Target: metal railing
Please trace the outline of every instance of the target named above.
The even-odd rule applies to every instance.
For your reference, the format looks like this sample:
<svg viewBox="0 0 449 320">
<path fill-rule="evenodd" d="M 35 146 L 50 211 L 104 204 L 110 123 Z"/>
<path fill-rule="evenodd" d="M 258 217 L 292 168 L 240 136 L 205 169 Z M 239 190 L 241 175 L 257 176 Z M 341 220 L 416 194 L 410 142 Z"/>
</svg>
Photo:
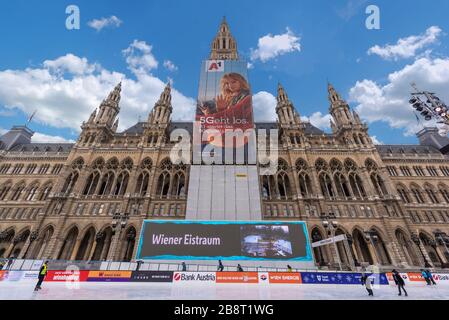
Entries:
<svg viewBox="0 0 449 320">
<path fill-rule="evenodd" d="M 138 266 L 137 261 L 128 262 L 108 261 L 75 261 L 49 260 L 48 270 L 74 270 L 97 271 L 135 271 Z M 18 259 L 8 263 L 11 260 L 5 259 L 0 259 L 0 266 L 3 265 L 2 270 L 19 271 L 38 271 L 45 260 L 24 260 Z M 154 261 L 144 261 L 140 264 L 139 271 L 182 271 L 183 267 L 181 263 L 165 263 Z M 314 268 L 293 268 L 292 272 L 334 272 L 338 273 L 353 272 L 359 272 L 363 270 L 360 266 L 356 271 L 346 270 L 340 271 L 330 267 L 316 267 Z M 195 264 L 186 264 L 186 272 L 216 272 L 218 269 L 218 265 Z M 288 268 L 253 266 L 249 266 L 241 265 L 245 272 L 288 272 Z M 233 272 L 237 271 L 237 263 L 232 265 L 224 263 L 224 272 Z M 402 272 L 420 272 L 420 268 L 395 268 Z M 432 268 L 432 271 L 438 273 L 448 273 L 448 269 Z M 391 272 L 393 267 L 379 267 L 379 272 Z"/>
</svg>

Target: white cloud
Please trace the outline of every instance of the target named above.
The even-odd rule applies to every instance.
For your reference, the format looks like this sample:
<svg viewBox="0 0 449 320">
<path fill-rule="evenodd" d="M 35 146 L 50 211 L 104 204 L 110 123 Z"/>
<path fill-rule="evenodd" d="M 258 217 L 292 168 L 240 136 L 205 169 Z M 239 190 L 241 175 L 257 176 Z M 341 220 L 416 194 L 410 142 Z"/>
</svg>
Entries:
<svg viewBox="0 0 449 320">
<path fill-rule="evenodd" d="M 368 50 L 368 54 L 371 55 L 375 54 L 386 60 L 398 60 L 402 58 L 411 58 L 416 56 L 418 50 L 422 49 L 436 42 L 443 31 L 437 26 L 433 26 L 428 28 L 425 33 L 417 36 L 415 35 L 404 38 L 399 39 L 395 45 L 391 45 L 381 46 L 377 45 L 373 47 Z"/>
<path fill-rule="evenodd" d="M 43 64 L 45 68 L 50 70 L 53 72 L 62 74 L 66 72 L 76 75 L 92 74 L 96 70 L 97 66 L 96 64 L 91 65 L 86 58 L 80 58 L 72 54 L 68 54 L 58 58 L 54 60 L 46 60 Z"/>
<path fill-rule="evenodd" d="M 178 70 L 178 68 L 173 62 L 169 60 L 165 60 L 163 64 L 165 68 L 172 72 L 174 72 Z"/>
<path fill-rule="evenodd" d="M 0 128 L 0 136 L 1 136 L 7 133 L 8 131 L 2 128 Z"/>
<path fill-rule="evenodd" d="M 75 141 L 73 140 L 68 140 L 62 137 L 58 136 L 53 136 L 40 133 L 35 133 L 33 137 L 32 138 L 32 142 L 35 143 L 75 143 Z"/>
<path fill-rule="evenodd" d="M 372 140 L 374 145 L 384 145 L 384 142 L 380 141 L 377 137 L 378 136 L 371 136 L 371 140 Z"/>
<path fill-rule="evenodd" d="M 309 122 L 316 127 L 323 130 L 327 130 L 330 129 L 330 122 L 332 118 L 330 114 L 324 114 L 324 115 L 320 112 L 316 112 L 311 115 L 312 116 L 306 117 L 308 116 L 303 116 L 302 119 L 303 121 L 307 121 Z"/>
<path fill-rule="evenodd" d="M 146 118 L 163 91 L 166 83 L 148 72 L 154 64 L 147 58 L 141 57 L 151 55 L 151 46 L 141 41 L 135 41 L 126 51 L 125 55 L 128 66 L 133 73 L 134 78 L 130 78 L 123 74 L 105 69 L 98 64 L 92 64 L 85 58 L 81 58 L 70 54 L 53 60 L 48 60 L 40 67 L 21 70 L 8 70 L 0 71 L 0 105 L 4 106 L 7 111 L 17 109 L 27 114 L 38 111 L 34 120 L 40 123 L 57 128 L 70 128 L 78 132 L 83 121 L 87 121 L 92 112 L 119 82 L 123 80 L 120 120 L 120 131 L 135 124 L 140 116 Z M 195 100 L 184 95 L 173 88 L 173 120 L 194 120 Z M 136 57 L 144 59 L 139 61 Z"/>
<path fill-rule="evenodd" d="M 286 33 L 278 35 L 269 34 L 259 39 L 257 49 L 251 49 L 251 61 L 261 60 L 264 63 L 279 56 L 296 51 L 299 52 L 301 51 L 300 37 L 295 35 L 288 27 Z"/>
<path fill-rule="evenodd" d="M 260 122 L 266 121 L 268 122 L 272 121 L 276 121 L 277 117 L 276 112 L 277 99 L 270 93 L 263 91 L 256 93 L 253 97 L 253 105 L 255 117 L 255 121 L 262 121 Z"/>
<path fill-rule="evenodd" d="M 125 58 L 129 69 L 135 74 L 145 74 L 158 67 L 158 62 L 155 57 L 152 53 L 152 46 L 143 41 L 134 40 L 132 44 L 126 49 L 121 52 Z"/>
<path fill-rule="evenodd" d="M 449 86 L 449 58 L 441 58 L 435 59 L 421 58 L 400 70 L 389 75 L 387 85 L 381 85 L 371 80 L 366 80 L 358 81 L 350 91 L 350 101 L 357 104 L 356 109 L 362 118 L 370 123 L 381 121 L 389 124 L 392 128 L 399 129 L 403 129 L 406 136 L 414 135 L 418 130 L 422 129 L 422 125 L 419 125 L 413 112 L 413 108 L 409 104 L 410 94 L 412 90 L 410 83 L 415 82 L 421 90 L 427 90 L 435 92 L 441 99 L 447 103 L 449 102 L 449 92 L 447 89 Z M 421 121 L 429 127 L 435 124 Z"/>
<path fill-rule="evenodd" d="M 116 27 L 116 28 L 120 27 L 123 22 L 119 18 L 115 16 L 112 16 L 108 18 L 95 19 L 91 21 L 88 22 L 88 26 L 98 31 L 98 32 L 107 27 Z"/>
</svg>

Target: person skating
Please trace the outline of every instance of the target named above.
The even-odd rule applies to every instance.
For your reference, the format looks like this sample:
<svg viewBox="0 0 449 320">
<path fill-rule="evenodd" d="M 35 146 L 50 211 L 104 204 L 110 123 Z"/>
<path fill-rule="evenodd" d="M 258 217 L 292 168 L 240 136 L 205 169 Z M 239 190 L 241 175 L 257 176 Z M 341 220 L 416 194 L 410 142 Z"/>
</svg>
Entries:
<svg viewBox="0 0 449 320">
<path fill-rule="evenodd" d="M 185 262 L 182 262 L 182 272 L 186 272 L 187 271 L 187 267 Z"/>
<path fill-rule="evenodd" d="M 392 271 L 393 279 L 398 287 L 399 293 L 398 295 L 400 296 L 402 295 L 402 291 L 400 290 L 403 290 L 405 294 L 405 296 L 408 296 L 408 294 L 406 290 L 405 289 L 405 283 L 403 279 L 397 270 L 394 270 Z"/>
<path fill-rule="evenodd" d="M 423 269 L 419 270 L 421 271 L 421 274 L 425 281 L 427 285 L 431 285 L 431 283 L 428 276 L 427 272 Z"/>
<path fill-rule="evenodd" d="M 369 295 L 370 296 L 374 296 L 372 288 L 372 283 L 370 278 L 363 273 L 361 278 L 361 282 L 363 286 L 365 286 L 366 289 Z"/>
<path fill-rule="evenodd" d="M 10 270 L 11 267 L 14 261 L 14 257 L 11 257 L 10 259 L 9 257 L 5 270 Z"/>
<path fill-rule="evenodd" d="M 38 290 L 42 289 L 41 286 L 47 274 L 48 270 L 48 261 L 45 261 L 41 268 L 39 272 L 38 281 L 38 283 L 37 283 L 34 291 L 38 291 Z"/>
<path fill-rule="evenodd" d="M 244 271 L 241 265 L 239 264 L 238 263 L 237 270 L 239 272 L 244 272 Z"/>
<path fill-rule="evenodd" d="M 430 283 L 431 281 L 431 284 L 436 285 L 437 285 L 430 270 L 426 269 L 428 270 L 425 270 L 426 273 L 428 277 Z"/>
<path fill-rule="evenodd" d="M 221 260 L 219 260 L 218 271 L 219 272 L 223 272 L 224 270 L 224 265 L 223 265 Z"/>
<path fill-rule="evenodd" d="M 287 269 L 289 273 L 292 273 L 293 271 L 292 267 L 289 265 L 287 265 Z"/>
</svg>

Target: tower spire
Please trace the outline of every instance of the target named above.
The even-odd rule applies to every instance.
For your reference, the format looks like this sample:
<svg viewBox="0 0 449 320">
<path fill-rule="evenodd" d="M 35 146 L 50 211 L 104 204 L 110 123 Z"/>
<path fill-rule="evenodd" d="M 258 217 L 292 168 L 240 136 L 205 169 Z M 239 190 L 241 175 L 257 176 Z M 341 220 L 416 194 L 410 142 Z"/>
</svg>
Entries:
<svg viewBox="0 0 449 320">
<path fill-rule="evenodd" d="M 211 51 L 210 60 L 239 60 L 237 49 L 237 44 L 235 40 L 230 31 L 230 28 L 227 22 L 226 17 L 223 17 L 219 30 L 215 38 L 212 43 L 211 47 Z"/>
</svg>

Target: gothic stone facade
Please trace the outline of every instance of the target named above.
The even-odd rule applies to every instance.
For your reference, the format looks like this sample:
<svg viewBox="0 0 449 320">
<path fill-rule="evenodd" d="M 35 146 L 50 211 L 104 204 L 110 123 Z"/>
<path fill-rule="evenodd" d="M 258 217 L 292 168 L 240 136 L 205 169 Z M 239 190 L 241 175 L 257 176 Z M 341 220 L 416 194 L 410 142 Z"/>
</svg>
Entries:
<svg viewBox="0 0 449 320">
<path fill-rule="evenodd" d="M 146 219 L 185 219 L 190 165 L 173 165 L 169 156 L 173 145 L 168 137 L 174 129 L 182 128 L 192 132 L 193 123 L 172 122 L 171 86 L 167 86 L 148 118 L 123 132 L 117 132 L 122 87 L 120 83 L 82 126 L 82 131 L 76 144 L 31 144 L 33 132 L 26 127 L 14 127 L 0 139 L 0 257 L 41 258 L 68 260 L 111 260 L 130 261 L 135 257 L 142 221 Z M 347 234 L 349 247 L 340 244 L 313 250 L 317 265 L 335 267 L 340 259 L 345 266 L 367 263 L 397 267 L 430 265 L 440 268 L 449 262 L 449 255 L 440 234 L 449 233 L 449 159 L 435 145 L 436 130 L 427 129 L 420 133 L 422 143 L 418 145 L 375 146 L 368 134 L 368 128 L 331 85 L 328 86 L 332 133 L 325 133 L 308 123 L 303 122 L 283 87 L 278 85 L 277 123 L 256 123 L 258 129 L 280 129 L 278 173 L 274 176 L 260 176 L 263 218 L 267 220 L 306 221 L 313 241 L 324 239 L 331 235 L 323 227 L 322 216 L 332 214 L 338 223 L 335 235 Z M 235 41 L 217 41 L 220 37 L 231 38 L 225 20 L 212 47 L 212 58 L 220 58 L 221 50 L 230 58 L 237 58 Z M 233 48 L 220 47 L 221 43 Z"/>
</svg>

